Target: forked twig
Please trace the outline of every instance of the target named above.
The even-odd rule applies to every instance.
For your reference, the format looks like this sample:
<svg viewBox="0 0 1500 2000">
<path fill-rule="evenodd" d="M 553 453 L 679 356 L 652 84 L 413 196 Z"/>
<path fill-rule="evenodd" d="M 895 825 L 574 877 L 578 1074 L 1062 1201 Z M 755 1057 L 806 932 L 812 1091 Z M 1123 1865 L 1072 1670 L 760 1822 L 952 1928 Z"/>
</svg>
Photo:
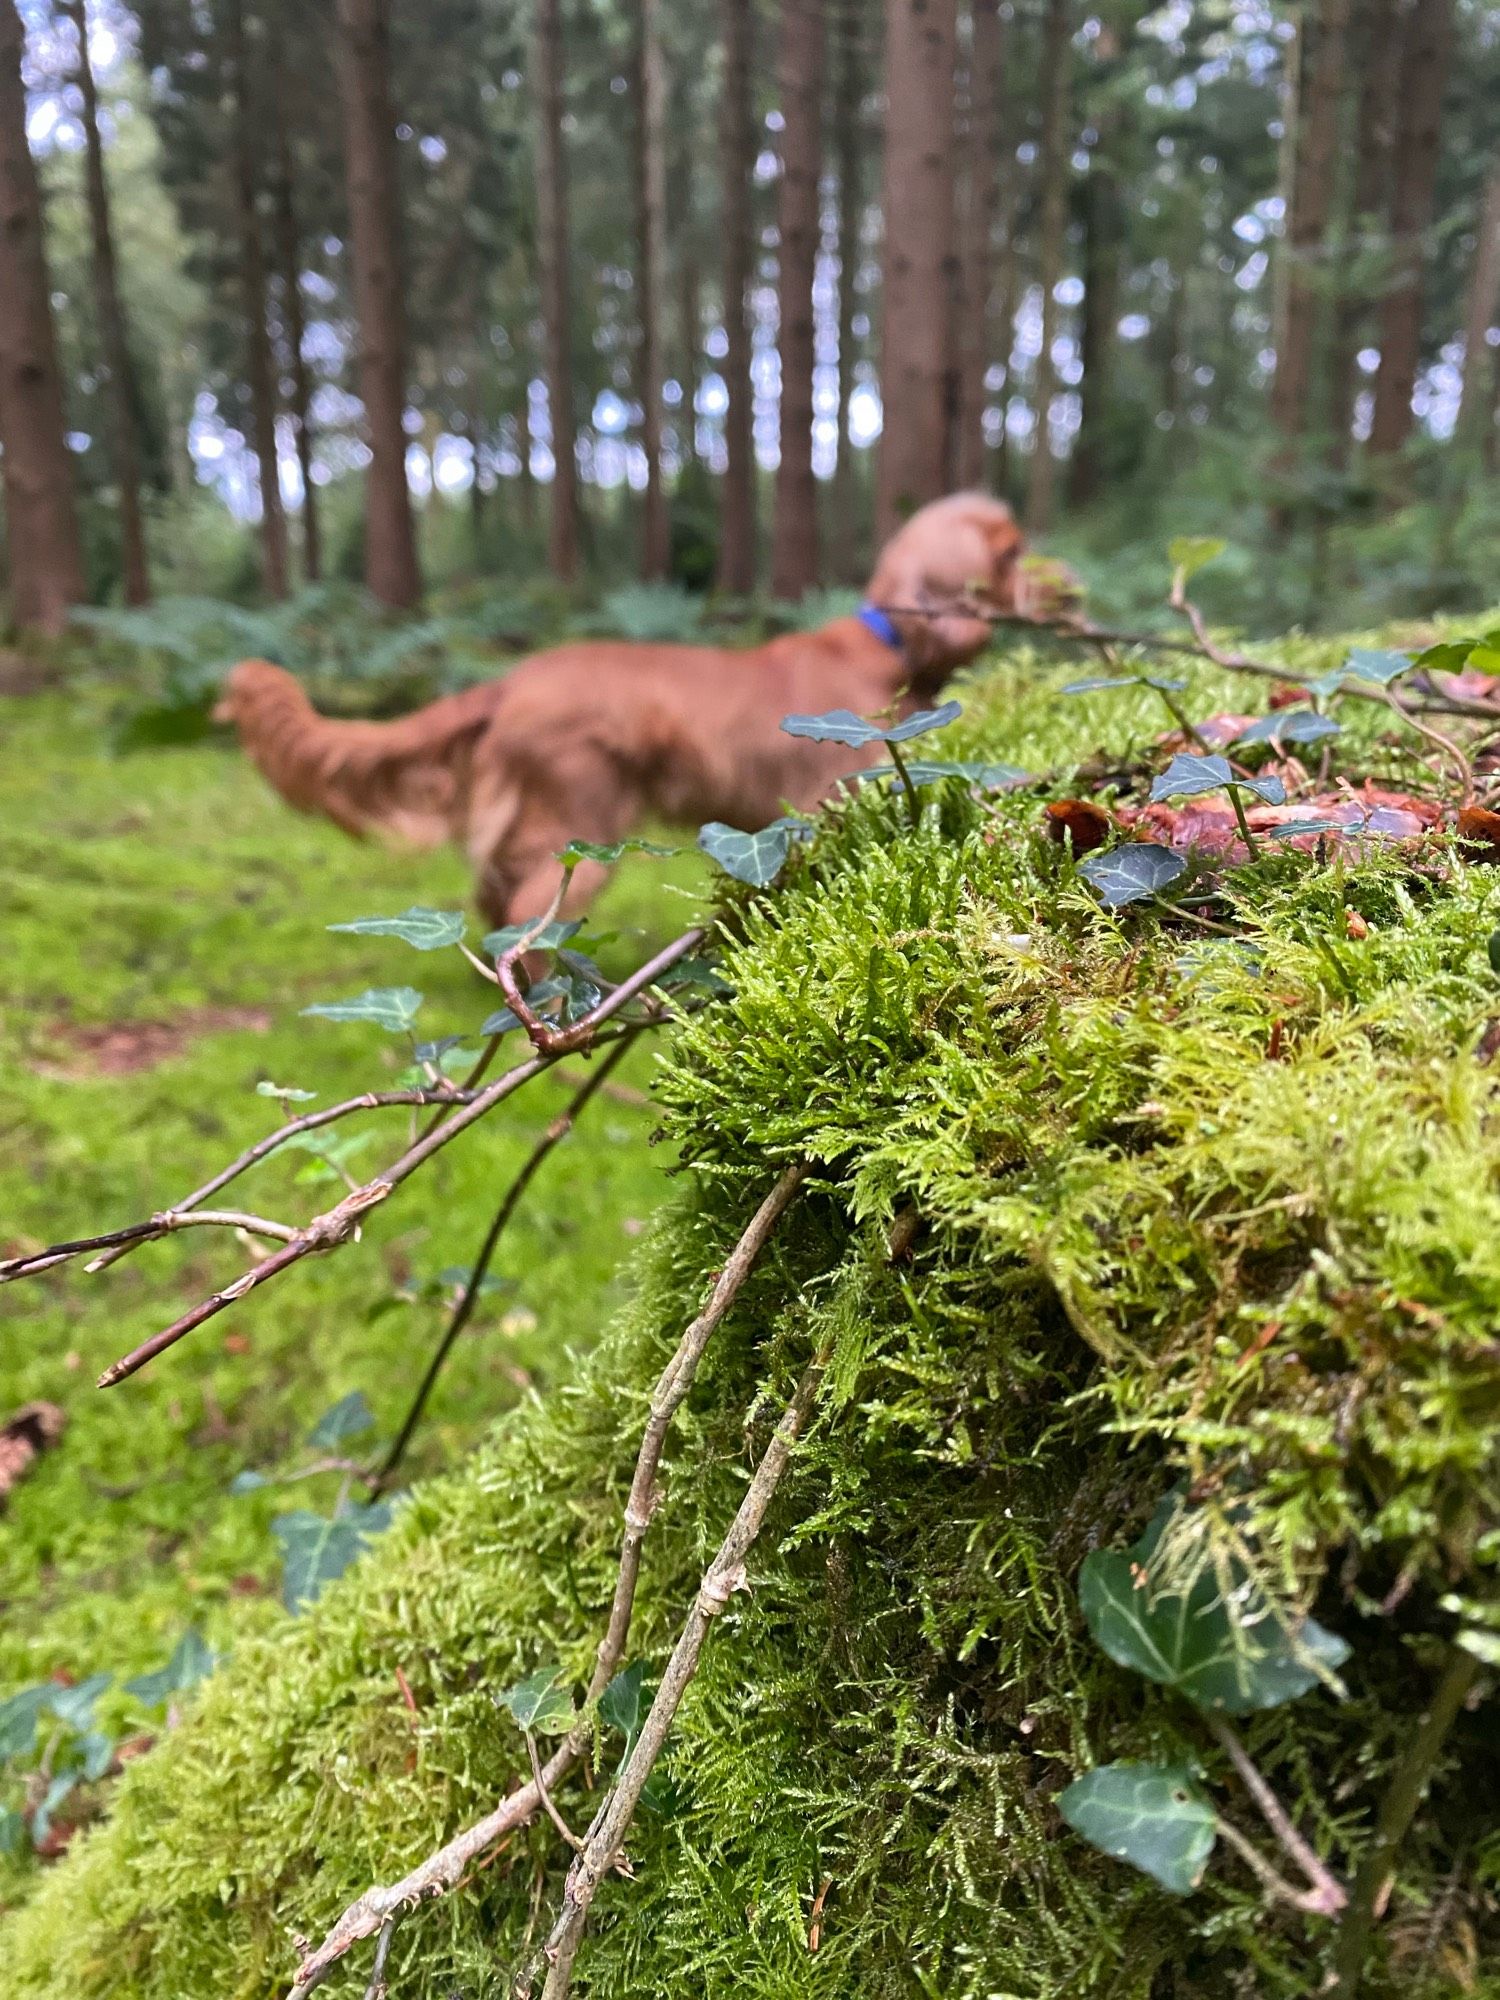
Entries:
<svg viewBox="0 0 1500 2000">
<path fill-rule="evenodd" d="M 627 1504 L 625 1534 L 607 1628 L 588 1686 L 586 1704 L 595 1702 L 621 1665 L 629 1634 L 642 1541 L 655 1506 L 656 1474 L 671 1417 L 685 1396 L 708 1341 L 729 1308 L 808 1169 L 799 1164 L 786 1168 L 757 1210 L 725 1262 L 704 1308 L 690 1324 L 658 1381 Z M 592 1742 L 592 1728 L 580 1725 L 567 1735 L 537 1776 L 515 1788 L 492 1812 L 454 1837 L 392 1886 L 372 1886 L 344 1911 L 319 1946 L 303 1955 L 289 2000 L 305 2000 L 354 1945 L 425 1900 L 448 1893 L 498 1840 L 531 1819 L 542 1806 L 543 1794 L 554 1789 Z"/>
<path fill-rule="evenodd" d="M 563 882 L 548 912 L 526 929 L 496 960 L 497 980 L 507 1003 L 538 1052 L 556 1057 L 592 1046 L 599 1025 L 651 985 L 702 941 L 705 932 L 699 926 L 688 930 L 634 972 L 581 1019 L 567 1026 L 553 1027 L 537 1015 L 528 1004 L 517 977 L 517 967 L 526 950 L 556 914 L 570 875 L 565 869 Z"/>
<path fill-rule="evenodd" d="M 1346 1892 L 1290 1818 L 1225 1717 L 1212 1709 L 1203 1711 L 1208 1728 L 1228 1755 L 1256 1806 L 1282 1849 L 1295 1863 L 1309 1883 L 1309 1899 L 1298 1906 L 1329 1916 L 1343 1910 L 1349 1900 Z"/>
</svg>

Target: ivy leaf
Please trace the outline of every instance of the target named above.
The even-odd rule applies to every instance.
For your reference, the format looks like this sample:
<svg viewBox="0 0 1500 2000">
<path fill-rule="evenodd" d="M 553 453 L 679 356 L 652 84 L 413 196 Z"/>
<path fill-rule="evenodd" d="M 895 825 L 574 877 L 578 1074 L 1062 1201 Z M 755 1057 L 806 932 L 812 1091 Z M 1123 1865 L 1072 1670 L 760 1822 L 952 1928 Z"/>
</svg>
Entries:
<svg viewBox="0 0 1500 2000">
<path fill-rule="evenodd" d="M 314 1100 L 318 1093 L 297 1088 L 278 1086 L 263 1079 L 256 1086 L 257 1094 L 263 1097 L 289 1103 L 309 1102 Z"/>
<path fill-rule="evenodd" d="M 498 1696 L 497 1703 L 508 1711 L 523 1730 L 534 1733 L 562 1733 L 572 1726 L 576 1711 L 563 1683 L 563 1670 L 558 1664 L 539 1669 Z"/>
<path fill-rule="evenodd" d="M 97 1782 L 109 1772 L 115 1757 L 116 1739 L 101 1731 L 91 1730 L 79 1739 L 76 1745 L 82 1778 L 90 1782 Z"/>
<path fill-rule="evenodd" d="M 1154 843 L 1132 843 L 1089 855 L 1078 864 L 1080 873 L 1096 891 L 1108 908 L 1117 909 L 1142 899 L 1158 895 L 1186 871 L 1185 858 L 1168 848 Z"/>
<path fill-rule="evenodd" d="M 701 989 L 717 997 L 732 994 L 734 989 L 723 977 L 717 966 L 707 958 L 699 955 L 690 955 L 678 961 L 663 977 L 661 984 L 669 988 L 678 985 Z"/>
<path fill-rule="evenodd" d="M 626 852 L 636 852 L 657 857 L 671 857 L 680 851 L 677 847 L 665 845 L 646 839 L 631 837 L 608 843 L 598 843 L 580 839 L 570 840 L 558 857 L 564 867 L 571 868 L 586 860 L 606 865 L 614 865 Z"/>
<path fill-rule="evenodd" d="M 302 1509 L 275 1518 L 271 1527 L 282 1547 L 284 1563 L 283 1602 L 287 1610 L 295 1613 L 316 1599 L 329 1582 L 344 1574 L 368 1540 L 390 1525 L 391 1508 L 383 1502 L 350 1508 L 330 1519 Z"/>
<path fill-rule="evenodd" d="M 1345 663 L 1344 672 L 1362 681 L 1385 687 L 1390 685 L 1413 666 L 1412 656 L 1397 651 L 1356 648 L 1351 650 Z"/>
<path fill-rule="evenodd" d="M 1210 537 L 1178 536 L 1169 543 L 1167 552 L 1169 561 L 1174 570 L 1180 570 L 1186 579 L 1225 553 L 1228 545 L 1224 539 Z"/>
<path fill-rule="evenodd" d="M 1233 740 L 1239 744 L 1269 743 L 1278 747 L 1286 743 L 1310 744 L 1341 733 L 1341 725 L 1311 709 L 1285 709 L 1273 712 L 1255 722 Z"/>
<path fill-rule="evenodd" d="M 250 1492 L 266 1488 L 272 1483 L 264 1474 L 252 1468 L 246 1468 L 237 1473 L 231 1481 L 228 1490 L 230 1496 L 239 1497 Z"/>
<path fill-rule="evenodd" d="M 861 747 L 875 742 L 902 743 L 949 724 L 962 713 L 961 703 L 949 701 L 932 710 L 919 710 L 895 725 L 884 727 L 842 708 L 815 715 L 793 714 L 782 719 L 781 729 L 790 735 L 815 741 L 833 741 L 853 747 Z"/>
<path fill-rule="evenodd" d="M 214 1670 L 215 1656 L 196 1630 L 189 1629 L 182 1637 L 167 1663 L 160 1669 L 135 1677 L 125 1683 L 125 1690 L 148 1706 L 157 1707 L 169 1700 L 172 1695 L 190 1689 Z"/>
<path fill-rule="evenodd" d="M 652 1771 L 641 1791 L 639 1803 L 642 1808 L 664 1819 L 672 1818 L 680 1808 L 682 1797 L 681 1789 L 667 1772 L 658 1767 Z"/>
<path fill-rule="evenodd" d="M 374 1415 L 362 1391 L 354 1390 L 335 1403 L 317 1421 L 306 1439 L 310 1447 L 326 1449 L 331 1448 L 351 1437 L 359 1435 L 374 1427 Z"/>
<path fill-rule="evenodd" d="M 1121 689 L 1139 684 L 1137 676 L 1093 676 L 1076 680 L 1064 685 L 1060 691 L 1063 695 L 1079 695 L 1102 691 Z"/>
<path fill-rule="evenodd" d="M 1015 766 L 999 763 L 912 759 L 907 761 L 906 771 L 912 782 L 920 785 L 951 777 L 958 777 L 985 790 L 997 790 L 1030 782 L 1031 774 Z M 853 776 L 858 783 L 877 778 L 900 776 L 894 763 L 864 768 Z"/>
<path fill-rule="evenodd" d="M 1166 771 L 1155 779 L 1150 790 L 1150 802 L 1160 802 L 1174 797 L 1193 796 L 1223 788 L 1233 781 L 1233 773 L 1227 760 L 1221 756 L 1180 753 L 1173 757 Z"/>
<path fill-rule="evenodd" d="M 402 914 L 392 917 L 370 917 L 326 926 L 329 931 L 365 935 L 397 937 L 419 951 L 431 951 L 455 945 L 464 937 L 467 926 L 462 912 L 436 910 L 421 906 L 412 906 Z"/>
<path fill-rule="evenodd" d="M 643 1700 L 644 1662 L 635 1662 L 615 1675 L 600 1695 L 598 1709 L 601 1721 L 607 1726 L 619 1730 L 627 1740 L 627 1750 L 634 1742 L 640 1723 Z"/>
<path fill-rule="evenodd" d="M 33 1813 L 31 1823 L 31 1836 L 34 1848 L 40 1849 L 48 1839 L 54 1814 L 76 1788 L 81 1775 L 76 1771 L 61 1774 L 53 1778 L 41 1802 Z"/>
<path fill-rule="evenodd" d="M 423 994 L 409 986 L 369 990 L 348 1000 L 311 1005 L 301 1010 L 302 1014 L 338 1022 L 367 1022 L 391 1032 L 408 1032 L 423 1001 Z"/>
<path fill-rule="evenodd" d="M 1078 1597 L 1092 1636 L 1111 1659 L 1157 1683 L 1174 1688 L 1202 1708 L 1240 1714 L 1276 1707 L 1306 1692 L 1349 1657 L 1349 1645 L 1309 1617 L 1293 1625 L 1240 1566 L 1233 1566 L 1227 1580 L 1207 1564 L 1185 1591 L 1153 1583 L 1150 1565 L 1163 1528 L 1177 1502 L 1169 1499 L 1131 1551 L 1094 1551 L 1084 1560 Z"/>
<path fill-rule="evenodd" d="M 1306 818 L 1286 822 L 1264 829 L 1261 837 L 1273 839 L 1285 839 L 1302 835 L 1340 830 L 1340 823 L 1324 819 Z"/>
<path fill-rule="evenodd" d="M 719 822 L 710 822 L 700 827 L 697 842 L 700 849 L 734 878 L 756 888 L 764 888 L 774 881 L 785 863 L 802 823 L 783 816 L 756 833 L 748 833 Z"/>
<path fill-rule="evenodd" d="M 552 977 L 533 984 L 526 991 L 525 997 L 533 1012 L 539 1013 L 548 1005 L 559 998 L 572 999 L 574 991 L 574 983 L 571 978 Z M 482 1024 L 479 1033 L 484 1036 L 503 1034 L 520 1025 L 518 1018 L 509 1007 L 504 1007 L 488 1017 Z"/>
<path fill-rule="evenodd" d="M 1267 804 L 1280 805 L 1285 803 L 1286 795 L 1284 783 L 1278 775 L 1271 773 L 1263 776 L 1245 779 L 1235 779 L 1234 784 L 1236 789 L 1250 792 Z"/>
<path fill-rule="evenodd" d="M 1098 1767 L 1071 1784 L 1056 1800 L 1066 1824 L 1097 1848 L 1143 1871 L 1174 1895 L 1188 1895 L 1199 1885 L 1216 1838 L 1215 1813 L 1184 1766 L 1122 1762 Z"/>
<path fill-rule="evenodd" d="M 1414 665 L 1423 670 L 1459 673 L 1470 662 L 1472 654 L 1481 642 L 1471 640 L 1455 642 L 1440 642 L 1426 648 L 1415 657 Z"/>
<path fill-rule="evenodd" d="M 35 1745 L 37 1718 L 49 1696 L 55 1692 L 55 1683 L 47 1682 L 15 1693 L 0 1704 L 0 1762 L 28 1754 Z"/>
<path fill-rule="evenodd" d="M 563 921 L 553 920 L 543 927 L 528 944 L 527 950 L 554 950 L 574 937 L 582 928 L 582 920 Z M 512 924 L 488 933 L 482 941 L 482 951 L 487 957 L 498 958 L 532 928 L 535 923 L 534 919 L 529 922 Z"/>
<path fill-rule="evenodd" d="M 1345 669 L 1339 668 L 1327 672 L 1315 678 L 1307 679 L 1304 683 L 1309 693 L 1320 698 L 1326 698 L 1338 692 L 1343 688 L 1347 675 Z"/>
<path fill-rule="evenodd" d="M 44 1705 L 55 1717 L 73 1729 L 84 1731 L 92 1726 L 94 1709 L 100 1696 L 113 1684 L 114 1674 L 101 1672 L 71 1686 L 50 1685 Z"/>
</svg>

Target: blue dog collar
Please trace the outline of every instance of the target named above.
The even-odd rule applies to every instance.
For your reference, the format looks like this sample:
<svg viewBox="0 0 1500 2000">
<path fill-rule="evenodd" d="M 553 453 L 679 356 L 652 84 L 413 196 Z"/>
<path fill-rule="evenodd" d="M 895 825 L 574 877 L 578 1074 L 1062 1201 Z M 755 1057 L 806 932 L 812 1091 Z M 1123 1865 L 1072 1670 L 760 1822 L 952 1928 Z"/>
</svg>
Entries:
<svg viewBox="0 0 1500 2000">
<path fill-rule="evenodd" d="M 892 619 L 884 611 L 867 603 L 860 606 L 856 615 L 861 623 L 887 646 L 896 651 L 901 651 L 903 647 L 902 638 Z"/>
</svg>

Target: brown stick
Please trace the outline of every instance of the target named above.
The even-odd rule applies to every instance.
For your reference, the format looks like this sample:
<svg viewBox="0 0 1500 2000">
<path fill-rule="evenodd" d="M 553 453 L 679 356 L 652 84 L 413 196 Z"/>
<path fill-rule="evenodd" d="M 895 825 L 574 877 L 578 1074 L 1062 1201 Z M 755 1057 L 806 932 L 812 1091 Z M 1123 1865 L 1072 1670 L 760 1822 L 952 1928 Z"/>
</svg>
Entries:
<svg viewBox="0 0 1500 2000">
<path fill-rule="evenodd" d="M 132 1245 L 195 1226 L 229 1227 L 288 1243 L 298 1235 L 295 1227 L 243 1211 L 201 1211 L 181 1212 L 168 1210 L 138 1224 L 100 1236 L 57 1244 L 36 1255 L 18 1257 L 0 1262 L 0 1283 L 35 1274 L 91 1250 Z"/>
<path fill-rule="evenodd" d="M 620 1665 L 628 1638 L 641 1546 L 655 1498 L 655 1474 L 670 1417 L 685 1396 L 709 1337 L 723 1318 L 807 1169 L 797 1164 L 785 1170 L 727 1258 L 704 1309 L 689 1326 L 658 1382 L 627 1505 L 627 1524 L 609 1622 L 588 1687 L 587 1703 L 596 1701 Z M 578 1727 L 565 1738 L 536 1778 L 518 1787 L 488 1815 L 453 1838 L 392 1886 L 372 1886 L 345 1910 L 319 1946 L 303 1956 L 289 2000 L 304 2000 L 353 1946 L 407 1908 L 456 1888 L 467 1871 L 497 1840 L 528 1821 L 593 1740 L 591 1727 Z M 658 1424 L 655 1411 L 675 1394 L 666 1418 Z M 633 1511 L 641 1523 L 636 1529 L 629 1522 Z"/>
<path fill-rule="evenodd" d="M 541 2000 L 565 2000 L 592 1901 L 603 1878 L 614 1865 L 644 1787 L 664 1747 L 683 1696 L 694 1674 L 711 1626 L 735 1592 L 746 1588 L 744 1561 L 757 1538 L 815 1398 L 827 1357 L 821 1353 L 805 1372 L 753 1476 L 730 1529 L 704 1575 L 696 1599 L 629 1757 L 597 1814 L 585 1846 L 569 1870 L 563 1907 L 545 1949 L 550 1965 Z"/>
<path fill-rule="evenodd" d="M 552 1028 L 529 1008 L 516 976 L 516 966 L 530 943 L 551 916 L 530 927 L 496 961 L 498 980 L 508 1006 L 521 1023 L 537 1051 L 556 1057 L 592 1046 L 598 1026 L 652 984 L 704 939 L 702 928 L 692 928 L 664 948 L 606 996 L 590 1013 L 568 1027 Z M 553 906 L 560 906 L 561 891 Z"/>
<path fill-rule="evenodd" d="M 1305 1907 L 1330 1915 L 1341 1911 L 1349 1900 L 1345 1890 L 1300 1833 L 1226 1719 L 1215 1711 L 1205 1710 L 1205 1720 L 1212 1734 L 1226 1751 L 1248 1792 L 1282 1849 L 1296 1864 L 1310 1884 L 1312 1899 Z"/>
</svg>

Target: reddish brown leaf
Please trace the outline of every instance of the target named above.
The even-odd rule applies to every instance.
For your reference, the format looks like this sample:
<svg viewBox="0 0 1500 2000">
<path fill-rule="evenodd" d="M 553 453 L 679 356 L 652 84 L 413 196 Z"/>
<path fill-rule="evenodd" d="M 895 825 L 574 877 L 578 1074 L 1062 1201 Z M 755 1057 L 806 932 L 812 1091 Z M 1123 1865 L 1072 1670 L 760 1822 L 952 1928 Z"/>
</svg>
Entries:
<svg viewBox="0 0 1500 2000">
<path fill-rule="evenodd" d="M 1358 911 L 1350 908 L 1345 910 L 1345 931 L 1348 938 L 1355 941 L 1362 941 L 1369 936 L 1369 928 L 1367 923 Z"/>
<path fill-rule="evenodd" d="M 0 1429 L 0 1506 L 4 1503 L 12 1488 L 31 1468 L 38 1455 L 58 1442 L 66 1426 L 66 1413 L 57 1405 L 43 1400 L 24 1405 Z"/>
<path fill-rule="evenodd" d="M 1195 736 L 1189 737 L 1185 731 L 1175 730 L 1160 738 L 1159 742 L 1164 749 L 1190 752 L 1201 751 L 1204 742 L 1215 752 L 1232 743 L 1259 718 L 1253 715 L 1222 712 L 1194 723 Z"/>
<path fill-rule="evenodd" d="M 1478 1044 L 1477 1057 L 1481 1064 L 1489 1065 L 1500 1052 L 1500 1017 L 1495 1017 L 1487 1025 Z"/>
<path fill-rule="evenodd" d="M 1459 811 L 1457 826 L 1459 837 L 1472 850 L 1472 858 L 1489 863 L 1500 863 L 1500 814 L 1485 808 L 1470 805 Z"/>
<path fill-rule="evenodd" d="M 1271 691 L 1268 705 L 1273 712 L 1296 705 L 1309 699 L 1308 691 L 1305 687 L 1294 684 L 1280 684 Z"/>
<path fill-rule="evenodd" d="M 1099 847 L 1109 838 L 1113 824 L 1110 814 L 1102 807 L 1091 801 L 1075 799 L 1052 802 L 1045 808 L 1047 828 L 1050 836 L 1059 843 L 1070 843 L 1074 854 L 1083 855 Z"/>
</svg>

